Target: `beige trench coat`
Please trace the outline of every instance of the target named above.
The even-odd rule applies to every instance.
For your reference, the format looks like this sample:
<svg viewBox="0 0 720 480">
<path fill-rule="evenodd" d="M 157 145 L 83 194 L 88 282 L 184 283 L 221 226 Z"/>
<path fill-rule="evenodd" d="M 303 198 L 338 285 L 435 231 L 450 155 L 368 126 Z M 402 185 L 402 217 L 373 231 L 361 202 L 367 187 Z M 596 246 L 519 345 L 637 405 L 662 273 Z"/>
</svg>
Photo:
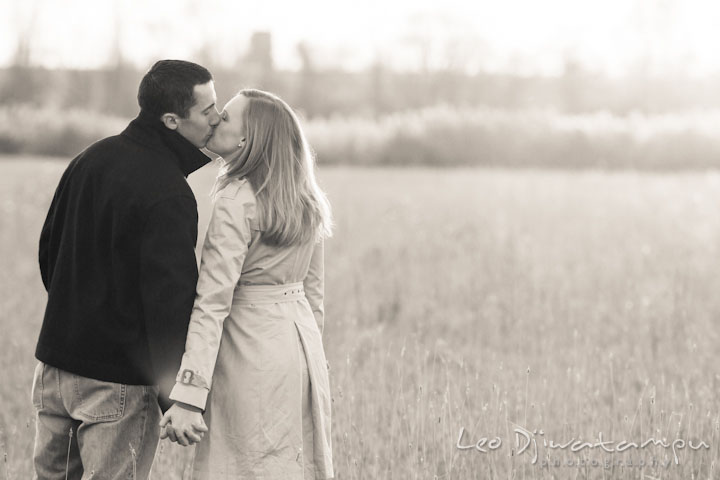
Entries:
<svg viewBox="0 0 720 480">
<path fill-rule="evenodd" d="M 324 319 L 323 294 L 323 242 L 278 249 L 261 243 L 256 213 L 256 201 L 252 187 L 245 178 L 232 182 L 216 194 L 212 215 L 203 247 L 197 293 L 187 336 L 186 349 L 170 398 L 202 408 L 209 431 L 195 449 L 194 478 L 223 479 L 283 479 L 332 478 L 331 415 L 328 369 L 321 338 Z"/>
</svg>

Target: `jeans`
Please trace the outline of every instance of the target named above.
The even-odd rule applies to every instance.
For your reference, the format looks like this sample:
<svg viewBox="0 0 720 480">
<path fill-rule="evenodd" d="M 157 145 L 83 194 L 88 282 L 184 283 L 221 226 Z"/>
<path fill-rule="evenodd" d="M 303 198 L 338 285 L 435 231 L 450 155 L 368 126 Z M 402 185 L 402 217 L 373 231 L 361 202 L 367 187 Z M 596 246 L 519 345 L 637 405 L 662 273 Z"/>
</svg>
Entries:
<svg viewBox="0 0 720 480">
<path fill-rule="evenodd" d="M 159 440 L 161 413 L 157 402 L 158 386 L 128 385 L 97 380 L 70 373 L 40 362 L 35 369 L 32 391 L 32 401 L 37 413 L 34 463 L 36 480 L 57 480 L 66 479 L 81 480 L 148 479 Z"/>
</svg>

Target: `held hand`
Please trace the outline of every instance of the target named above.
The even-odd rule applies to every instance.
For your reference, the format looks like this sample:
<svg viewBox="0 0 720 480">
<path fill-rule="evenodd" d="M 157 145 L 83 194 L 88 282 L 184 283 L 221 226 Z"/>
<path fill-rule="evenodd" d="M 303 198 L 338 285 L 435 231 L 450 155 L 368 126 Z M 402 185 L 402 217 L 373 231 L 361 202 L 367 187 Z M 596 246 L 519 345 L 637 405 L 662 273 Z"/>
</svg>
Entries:
<svg viewBox="0 0 720 480">
<path fill-rule="evenodd" d="M 178 443 L 183 446 L 188 446 L 197 443 L 202 440 L 204 434 L 208 429 L 204 422 L 200 409 L 189 405 L 176 402 L 164 415 L 160 423 L 163 428 L 160 439 L 170 438 L 170 441 Z"/>
</svg>

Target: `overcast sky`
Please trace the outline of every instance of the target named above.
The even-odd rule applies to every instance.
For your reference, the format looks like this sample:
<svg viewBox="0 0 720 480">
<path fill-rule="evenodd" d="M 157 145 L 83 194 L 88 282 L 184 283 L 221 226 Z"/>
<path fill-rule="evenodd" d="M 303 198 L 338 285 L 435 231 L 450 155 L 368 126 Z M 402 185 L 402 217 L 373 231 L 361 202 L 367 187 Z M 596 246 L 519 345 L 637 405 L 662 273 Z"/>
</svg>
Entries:
<svg viewBox="0 0 720 480">
<path fill-rule="evenodd" d="M 423 67 L 460 67 L 468 71 L 486 70 L 533 74 L 560 74 L 566 58 L 573 58 L 593 70 L 616 76 L 641 68 L 659 75 L 683 73 L 700 76 L 720 71 L 720 2 L 713 0 L 507 0 L 377 1 L 311 0 L 295 1 L 261 0 L 257 2 L 233 0 L 0 0 L 0 63 L 8 65 L 15 51 L 19 34 L 30 32 L 30 60 L 35 65 L 95 68 L 111 62 L 116 44 L 126 59 L 143 68 L 159 58 L 189 58 L 202 48 L 210 49 L 218 61 L 232 65 L 245 50 L 252 31 L 268 31 L 272 33 L 274 59 L 278 68 L 299 68 L 296 46 L 302 40 L 313 49 L 318 64 L 360 70 L 378 59 L 400 69 L 417 69 Z"/>
</svg>

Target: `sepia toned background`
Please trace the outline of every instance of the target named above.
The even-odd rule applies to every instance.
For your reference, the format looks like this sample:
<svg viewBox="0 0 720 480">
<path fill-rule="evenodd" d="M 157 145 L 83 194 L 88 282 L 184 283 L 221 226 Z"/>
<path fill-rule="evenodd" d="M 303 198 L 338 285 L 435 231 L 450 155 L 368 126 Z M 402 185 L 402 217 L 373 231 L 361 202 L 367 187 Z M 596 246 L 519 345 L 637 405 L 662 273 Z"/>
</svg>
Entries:
<svg viewBox="0 0 720 480">
<path fill-rule="evenodd" d="M 95 140 L 119 133 L 137 113 L 136 92 L 141 76 L 159 58 L 180 58 L 199 62 L 213 71 L 220 106 L 243 86 L 273 90 L 297 110 L 317 158 L 319 180 L 333 205 L 336 227 L 326 251 L 326 325 L 323 339 L 331 370 L 334 463 L 338 479 L 611 478 L 633 479 L 718 478 L 720 431 L 719 315 L 720 191 L 720 7 L 711 1 L 648 0 L 376 2 L 187 0 L 143 2 L 136 0 L 0 1 L 0 449 L 4 479 L 31 479 L 35 415 L 29 398 L 35 347 L 46 300 L 36 261 L 39 232 L 59 177 L 70 159 Z M 602 439 L 640 443 L 650 438 L 708 444 L 708 448 L 674 450 L 657 446 L 611 453 L 595 447 L 577 452 L 543 447 L 543 442 L 595 441 Z M 153 479 L 187 478 L 193 451 L 162 441 L 154 468 Z M 199 202 L 201 245 L 211 206 L 209 193 L 218 165 L 214 162 L 188 178 Z M 516 428 L 536 431 L 539 458 L 518 449 Z M 485 438 L 501 437 L 502 447 L 491 452 L 457 448 Z M 582 464 L 556 466 L 554 459 Z"/>
</svg>

